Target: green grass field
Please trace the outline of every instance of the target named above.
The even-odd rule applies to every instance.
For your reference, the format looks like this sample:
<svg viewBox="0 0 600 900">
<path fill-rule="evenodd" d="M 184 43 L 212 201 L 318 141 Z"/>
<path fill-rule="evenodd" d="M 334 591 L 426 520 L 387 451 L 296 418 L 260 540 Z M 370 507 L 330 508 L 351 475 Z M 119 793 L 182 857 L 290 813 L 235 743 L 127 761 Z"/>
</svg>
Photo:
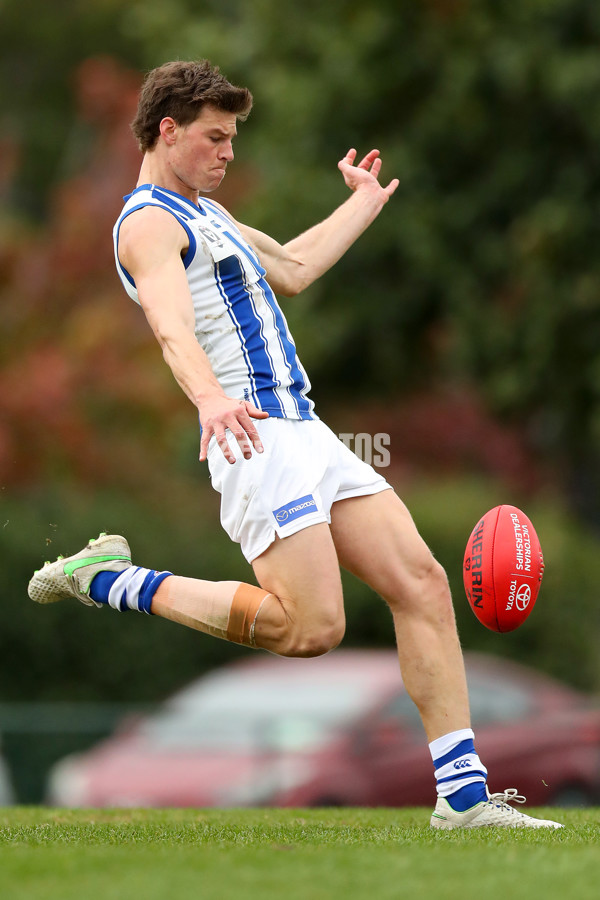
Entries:
<svg viewBox="0 0 600 900">
<path fill-rule="evenodd" d="M 331 898 L 377 900 L 414 896 L 453 900 L 509 898 L 513 900 L 570 897 L 582 900 L 598 897 L 600 874 L 600 809 L 538 811 L 565 823 L 565 830 L 441 832 L 428 828 L 429 810 L 402 809 L 246 810 L 66 810 L 22 807 L 0 810 L 0 897 L 4 900 L 120 900 L 125 897 L 143 900 L 229 900 L 272 900 L 323 900 Z"/>
</svg>

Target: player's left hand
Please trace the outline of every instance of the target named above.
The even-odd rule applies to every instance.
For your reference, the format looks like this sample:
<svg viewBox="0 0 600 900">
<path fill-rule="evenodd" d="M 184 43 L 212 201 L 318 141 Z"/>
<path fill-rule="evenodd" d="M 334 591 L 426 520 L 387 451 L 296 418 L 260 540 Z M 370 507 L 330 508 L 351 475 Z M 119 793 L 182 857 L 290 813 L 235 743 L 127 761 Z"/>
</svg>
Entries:
<svg viewBox="0 0 600 900">
<path fill-rule="evenodd" d="M 399 180 L 395 178 L 385 187 L 379 183 L 379 175 L 382 164 L 379 150 L 373 149 L 355 166 L 357 151 L 353 147 L 338 164 L 347 186 L 353 191 L 361 189 L 374 189 L 380 191 L 384 197 L 385 203 L 395 191 L 399 184 Z"/>
<path fill-rule="evenodd" d="M 202 432 L 199 460 L 203 462 L 207 458 L 209 442 L 213 436 L 222 453 L 230 464 L 235 464 L 236 457 L 229 444 L 226 431 L 230 431 L 237 442 L 245 459 L 249 459 L 252 455 L 253 450 L 259 453 L 263 452 L 263 446 L 253 420 L 268 418 L 269 413 L 254 406 L 251 402 L 232 398 L 217 390 L 203 401 L 199 409 Z"/>
</svg>

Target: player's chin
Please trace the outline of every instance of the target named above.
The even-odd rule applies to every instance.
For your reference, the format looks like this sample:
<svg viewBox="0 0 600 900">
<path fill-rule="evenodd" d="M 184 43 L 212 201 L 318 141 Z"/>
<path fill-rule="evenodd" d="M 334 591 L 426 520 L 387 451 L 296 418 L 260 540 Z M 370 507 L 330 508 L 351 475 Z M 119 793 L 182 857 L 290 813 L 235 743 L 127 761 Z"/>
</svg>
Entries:
<svg viewBox="0 0 600 900">
<path fill-rule="evenodd" d="M 215 181 L 217 187 L 221 183 L 224 178 L 226 174 L 226 168 L 220 168 L 214 169 L 211 173 Z"/>
<path fill-rule="evenodd" d="M 204 183 L 200 190 L 203 193 L 208 193 L 217 189 L 225 177 L 225 170 L 212 170 L 209 177 L 206 178 Z"/>
</svg>

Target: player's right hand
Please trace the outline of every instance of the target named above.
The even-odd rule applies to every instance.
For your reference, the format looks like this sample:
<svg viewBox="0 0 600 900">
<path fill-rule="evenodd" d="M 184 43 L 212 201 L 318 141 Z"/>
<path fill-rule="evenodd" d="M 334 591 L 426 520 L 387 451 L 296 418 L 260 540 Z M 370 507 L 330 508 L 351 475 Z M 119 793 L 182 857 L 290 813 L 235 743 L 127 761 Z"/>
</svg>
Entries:
<svg viewBox="0 0 600 900">
<path fill-rule="evenodd" d="M 199 460 L 206 461 L 209 443 L 213 435 L 225 458 L 232 465 L 235 461 L 235 457 L 227 439 L 226 431 L 229 430 L 235 437 L 245 459 L 252 457 L 252 449 L 261 454 L 264 448 L 252 419 L 264 419 L 269 417 L 269 413 L 258 408 L 248 401 L 238 400 L 223 395 L 205 401 L 200 409 L 200 419 L 202 431 Z"/>
<path fill-rule="evenodd" d="M 352 147 L 337 165 L 344 178 L 346 185 L 353 191 L 364 189 L 375 190 L 382 198 L 384 203 L 392 196 L 399 184 L 399 178 L 394 178 L 385 187 L 378 182 L 382 164 L 379 150 L 373 149 L 356 165 L 357 150 Z"/>
</svg>

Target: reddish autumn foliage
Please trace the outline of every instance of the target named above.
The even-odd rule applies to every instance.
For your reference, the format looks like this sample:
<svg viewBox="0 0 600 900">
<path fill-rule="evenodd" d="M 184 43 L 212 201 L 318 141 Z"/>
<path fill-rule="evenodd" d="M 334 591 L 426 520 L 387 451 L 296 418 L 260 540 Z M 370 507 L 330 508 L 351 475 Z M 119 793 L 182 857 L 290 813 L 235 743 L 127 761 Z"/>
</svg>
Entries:
<svg viewBox="0 0 600 900">
<path fill-rule="evenodd" d="M 122 478 L 140 430 L 145 434 L 143 460 L 150 462 L 164 444 L 163 437 L 186 403 L 160 362 L 160 352 L 142 314 L 125 295 L 114 270 L 111 230 L 122 204 L 122 197 L 135 184 L 141 158 L 128 128 L 135 107 L 140 78 L 108 57 L 86 60 L 74 74 L 80 122 L 91 128 L 92 142 L 78 161 L 78 172 L 54 186 L 47 223 L 35 232 L 10 229 L 0 258 L 0 280 L 3 297 L 3 348 L 0 352 L 0 479 L 2 484 L 30 483 L 56 473 L 89 479 Z M 17 167 L 3 167 L 2 175 L 7 179 Z"/>
</svg>

